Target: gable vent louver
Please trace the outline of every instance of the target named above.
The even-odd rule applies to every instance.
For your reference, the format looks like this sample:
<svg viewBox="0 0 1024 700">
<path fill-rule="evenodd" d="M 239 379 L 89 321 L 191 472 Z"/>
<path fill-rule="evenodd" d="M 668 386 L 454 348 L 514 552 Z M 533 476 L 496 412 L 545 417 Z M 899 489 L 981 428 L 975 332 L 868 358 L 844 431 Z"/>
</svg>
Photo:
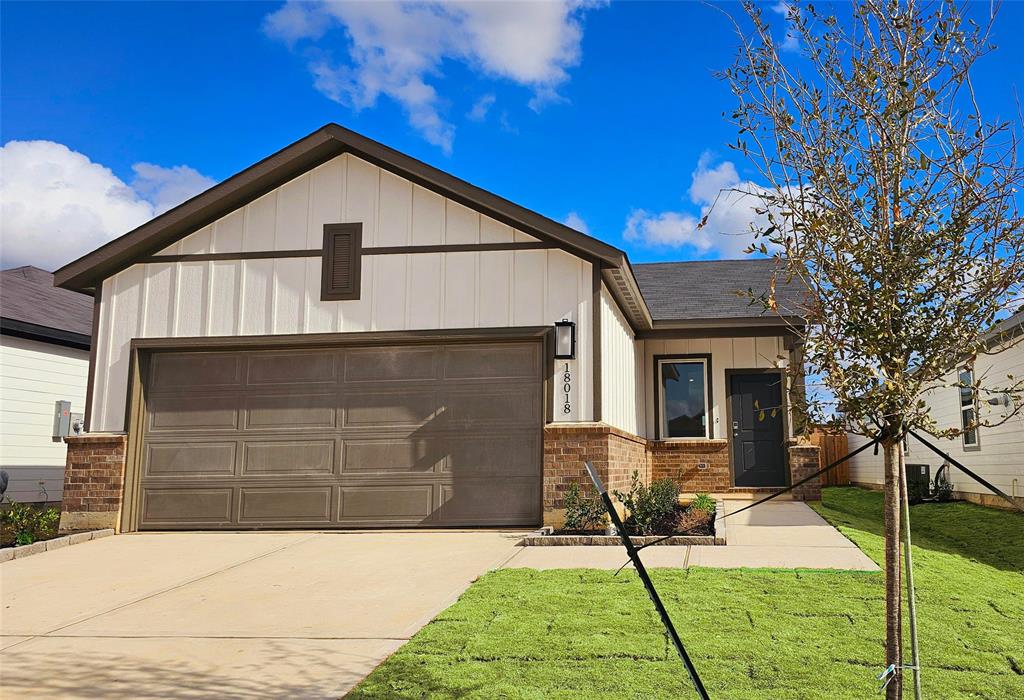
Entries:
<svg viewBox="0 0 1024 700">
<path fill-rule="evenodd" d="M 361 247 L 361 224 L 355 224 L 328 224 L 324 226 L 324 239 L 322 269 L 322 300 L 354 300 L 360 297 Z"/>
</svg>

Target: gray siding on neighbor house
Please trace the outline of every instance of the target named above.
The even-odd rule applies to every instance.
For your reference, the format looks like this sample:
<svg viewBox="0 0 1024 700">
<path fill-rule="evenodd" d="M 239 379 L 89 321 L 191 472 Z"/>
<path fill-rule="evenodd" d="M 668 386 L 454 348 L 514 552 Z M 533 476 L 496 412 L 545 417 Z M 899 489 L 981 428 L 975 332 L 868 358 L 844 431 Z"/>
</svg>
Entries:
<svg viewBox="0 0 1024 700">
<path fill-rule="evenodd" d="M 997 427 L 980 427 L 977 448 L 965 447 L 961 438 L 942 440 L 929 438 L 931 442 L 979 475 L 1007 493 L 1019 497 L 1024 495 L 1024 413 L 1019 413 Z M 1024 375 L 1024 338 L 1018 336 L 1003 352 L 991 355 L 979 355 L 975 362 L 975 374 L 986 386 L 997 387 L 1001 380 L 1005 386 L 1008 373 L 1018 379 Z M 955 386 L 943 386 L 926 393 L 925 400 L 939 428 L 960 427 L 959 392 Z M 876 457 L 870 449 L 851 459 L 850 477 L 852 481 L 880 485 L 883 481 L 883 463 L 881 450 Z M 911 437 L 906 463 L 930 464 L 932 476 L 944 460 Z M 985 488 L 954 468 L 949 475 L 956 491 L 981 494 L 989 493 Z M 978 415 L 994 422 L 1001 421 L 1006 413 L 1002 407 L 982 404 Z M 868 442 L 862 436 L 850 435 L 849 448 L 853 450 Z M 946 377 L 946 384 L 957 381 L 952 373 Z"/>
<path fill-rule="evenodd" d="M 52 442 L 54 403 L 59 400 L 70 400 L 73 412 L 84 412 L 89 351 L 4 335 L 0 339 L 0 467 L 9 473 L 10 481 L 7 495 L 18 501 L 59 501 L 62 493 L 66 448 L 63 442 Z"/>
</svg>

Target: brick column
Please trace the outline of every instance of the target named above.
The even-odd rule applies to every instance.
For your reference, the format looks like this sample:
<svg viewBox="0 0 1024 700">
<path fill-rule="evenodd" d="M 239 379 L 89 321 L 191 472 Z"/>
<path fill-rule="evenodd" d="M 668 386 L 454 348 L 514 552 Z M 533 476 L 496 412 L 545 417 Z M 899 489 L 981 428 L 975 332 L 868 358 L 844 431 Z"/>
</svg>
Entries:
<svg viewBox="0 0 1024 700">
<path fill-rule="evenodd" d="M 814 445 L 790 444 L 788 448 L 792 484 L 819 470 L 819 447 Z M 795 500 L 811 501 L 821 500 L 821 481 L 820 476 L 791 491 Z"/>
<path fill-rule="evenodd" d="M 589 493 L 592 486 L 584 464 L 587 460 L 592 463 L 609 492 L 628 489 L 632 472 L 637 471 L 642 482 L 649 483 L 651 470 L 647 440 L 602 423 L 551 423 L 544 427 L 543 499 L 545 524 L 559 525 L 563 517 L 565 491 L 571 482 L 579 484 L 582 492 Z"/>
<path fill-rule="evenodd" d="M 61 532 L 110 528 L 120 529 L 119 516 L 123 498 L 126 435 L 96 433 L 64 438 L 67 445 L 67 454 L 60 524 L 59 528 Z"/>
</svg>

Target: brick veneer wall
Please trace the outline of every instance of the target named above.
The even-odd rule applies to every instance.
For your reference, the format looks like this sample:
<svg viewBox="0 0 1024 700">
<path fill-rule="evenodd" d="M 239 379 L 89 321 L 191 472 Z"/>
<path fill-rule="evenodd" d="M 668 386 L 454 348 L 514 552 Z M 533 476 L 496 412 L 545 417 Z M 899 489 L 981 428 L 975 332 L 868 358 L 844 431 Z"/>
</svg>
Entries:
<svg viewBox="0 0 1024 700">
<path fill-rule="evenodd" d="M 633 472 L 638 472 L 639 479 L 643 483 L 650 483 L 652 476 L 652 466 L 650 446 L 647 440 L 612 427 L 608 435 L 608 448 L 609 462 L 607 470 L 607 487 L 609 491 L 629 489 Z"/>
<path fill-rule="evenodd" d="M 119 517 L 123 496 L 126 436 L 122 434 L 104 434 L 99 433 L 66 437 L 67 455 L 61 511 L 60 528 L 61 532 L 110 528 L 119 529 Z"/>
<path fill-rule="evenodd" d="M 819 470 L 819 448 L 814 445 L 804 445 L 792 444 L 788 446 L 791 480 L 792 484 Z M 796 488 L 791 492 L 794 499 L 806 501 L 821 499 L 821 481 L 818 477 Z"/>
<path fill-rule="evenodd" d="M 732 488 L 732 479 L 729 455 L 728 441 L 723 439 L 691 440 L 651 441 L 652 459 L 652 479 L 657 480 L 667 478 L 673 479 L 684 492 L 724 492 Z"/>
<path fill-rule="evenodd" d="M 641 473 L 641 477 L 649 481 L 650 471 L 646 440 L 602 423 L 582 423 L 564 424 L 552 423 L 544 427 L 543 500 L 545 513 L 563 509 L 565 490 L 572 483 L 578 483 L 586 491 L 591 484 L 584 462 L 590 461 L 609 490 L 627 488 L 633 468 Z"/>
<path fill-rule="evenodd" d="M 674 479 L 684 493 L 706 492 L 721 493 L 733 490 L 728 439 L 663 441 L 647 440 L 602 423 L 555 424 L 546 425 L 544 433 L 543 498 L 546 524 L 559 524 L 564 503 L 564 494 L 569 484 L 576 483 L 589 490 L 590 482 L 583 462 L 590 460 L 610 491 L 627 489 L 634 470 L 645 484 L 658 479 L 669 478 Z M 816 471 L 818 467 L 818 446 L 788 444 L 791 481 L 795 482 Z M 802 500 L 819 500 L 821 492 L 820 480 L 816 479 L 793 491 L 793 497 Z"/>
</svg>

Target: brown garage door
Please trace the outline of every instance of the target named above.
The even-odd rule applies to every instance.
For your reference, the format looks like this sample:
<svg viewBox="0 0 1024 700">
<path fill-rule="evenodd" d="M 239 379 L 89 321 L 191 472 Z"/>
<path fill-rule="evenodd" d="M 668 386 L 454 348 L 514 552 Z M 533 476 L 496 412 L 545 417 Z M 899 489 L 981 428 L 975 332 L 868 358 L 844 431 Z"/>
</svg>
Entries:
<svg viewBox="0 0 1024 700">
<path fill-rule="evenodd" d="M 146 410 L 140 456 L 139 528 L 146 529 L 316 528 L 382 526 L 536 525 L 540 520 L 540 471 L 543 412 L 541 344 L 534 342 L 495 343 L 229 352 L 154 352 L 146 365 L 144 389 Z"/>
</svg>

